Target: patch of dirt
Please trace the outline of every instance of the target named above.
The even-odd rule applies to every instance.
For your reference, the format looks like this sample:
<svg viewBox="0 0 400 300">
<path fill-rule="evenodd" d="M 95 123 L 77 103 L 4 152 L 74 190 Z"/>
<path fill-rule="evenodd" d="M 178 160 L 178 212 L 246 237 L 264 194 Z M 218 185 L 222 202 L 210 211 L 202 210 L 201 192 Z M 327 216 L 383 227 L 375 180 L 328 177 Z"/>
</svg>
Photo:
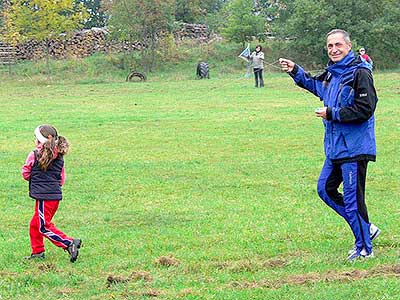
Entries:
<svg viewBox="0 0 400 300">
<path fill-rule="evenodd" d="M 158 290 L 152 289 L 147 291 L 146 291 L 142 293 L 140 293 L 141 296 L 152 297 L 157 297 L 164 294 L 163 293 L 163 292 Z"/>
<path fill-rule="evenodd" d="M 400 264 L 395 265 L 388 265 L 380 266 L 367 270 L 358 270 L 338 272 L 336 271 L 331 271 L 324 273 L 311 273 L 295 275 L 291 275 L 286 278 L 275 280 L 246 281 L 240 282 L 236 281 L 231 283 L 231 287 L 239 289 L 249 289 L 266 288 L 277 289 L 285 285 L 305 285 L 317 282 L 327 282 L 338 281 L 342 282 L 359 280 L 367 278 L 378 277 L 400 277 Z"/>
<path fill-rule="evenodd" d="M 152 278 L 149 272 L 143 271 L 134 271 L 130 276 L 131 280 L 137 281 L 139 280 L 143 280 L 147 282 L 151 282 L 152 280 Z"/>
<path fill-rule="evenodd" d="M 107 277 L 107 281 L 106 283 L 107 287 L 109 287 L 114 284 L 127 283 L 125 282 L 143 280 L 147 282 L 151 282 L 152 278 L 149 272 L 143 271 L 133 271 L 128 277 L 110 275 Z"/>
<path fill-rule="evenodd" d="M 108 288 L 114 284 L 125 283 L 129 281 L 130 279 L 129 277 L 125 277 L 109 275 L 107 278 L 107 282 L 106 284 Z"/>
<path fill-rule="evenodd" d="M 192 289 L 188 288 L 182 290 L 176 295 L 179 297 L 186 297 L 190 295 L 195 295 L 195 293 Z"/>
<path fill-rule="evenodd" d="M 43 272 L 53 272 L 57 271 L 57 268 L 55 264 L 51 263 L 43 263 L 45 264 L 40 264 L 38 267 L 39 270 Z"/>
<path fill-rule="evenodd" d="M 224 268 L 233 272 L 241 272 L 246 271 L 250 272 L 257 268 L 256 264 L 252 262 L 249 260 L 242 260 L 244 261 L 229 262 L 226 264 L 226 268 Z"/>
<path fill-rule="evenodd" d="M 64 288 L 59 290 L 58 289 L 57 293 L 62 296 L 65 297 L 70 295 L 75 292 L 77 291 L 71 288 Z"/>
<path fill-rule="evenodd" d="M 218 270 L 223 270 L 225 269 L 234 272 L 240 272 L 244 271 L 253 272 L 261 269 L 272 268 L 282 268 L 288 265 L 290 263 L 286 260 L 282 259 L 270 259 L 272 260 L 262 261 L 253 261 L 249 260 L 233 261 L 229 261 L 218 263 L 215 265 Z"/>
<path fill-rule="evenodd" d="M 123 294 L 125 298 L 129 298 L 130 300 L 133 296 L 135 300 L 138 297 L 157 297 L 162 296 L 166 294 L 164 291 L 153 289 L 148 289 L 150 290 L 140 291 L 135 291 Z"/>
<path fill-rule="evenodd" d="M 180 263 L 180 261 L 176 259 L 176 258 L 171 255 L 167 256 L 162 256 L 155 261 L 156 266 L 157 265 L 169 267 L 172 266 L 178 266 Z"/>
<path fill-rule="evenodd" d="M 215 264 L 216 269 L 220 270 L 227 269 L 228 269 L 230 264 L 228 263 L 230 262 L 219 262 Z"/>
<path fill-rule="evenodd" d="M 5 271 L 1 270 L 0 271 L 0 276 L 17 276 L 18 274 L 19 273 Z"/>
<path fill-rule="evenodd" d="M 262 266 L 266 268 L 282 268 L 288 265 L 289 264 L 287 260 L 281 259 L 273 259 L 263 262 Z"/>
</svg>

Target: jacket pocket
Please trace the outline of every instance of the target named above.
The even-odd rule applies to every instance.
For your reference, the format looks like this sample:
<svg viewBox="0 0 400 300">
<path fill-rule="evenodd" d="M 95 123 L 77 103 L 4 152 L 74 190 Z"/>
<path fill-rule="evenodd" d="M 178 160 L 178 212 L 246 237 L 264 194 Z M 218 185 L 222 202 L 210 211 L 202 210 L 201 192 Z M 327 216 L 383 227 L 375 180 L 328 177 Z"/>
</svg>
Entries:
<svg viewBox="0 0 400 300">
<path fill-rule="evenodd" d="M 348 143 L 346 141 L 345 135 L 341 132 L 333 136 L 332 151 L 332 157 L 333 159 L 337 158 L 341 158 L 346 157 L 349 155 Z"/>
<path fill-rule="evenodd" d="M 344 85 L 341 89 L 339 93 L 339 102 L 341 107 L 344 107 L 353 105 L 354 101 L 354 90 L 351 86 L 347 85 Z"/>
</svg>

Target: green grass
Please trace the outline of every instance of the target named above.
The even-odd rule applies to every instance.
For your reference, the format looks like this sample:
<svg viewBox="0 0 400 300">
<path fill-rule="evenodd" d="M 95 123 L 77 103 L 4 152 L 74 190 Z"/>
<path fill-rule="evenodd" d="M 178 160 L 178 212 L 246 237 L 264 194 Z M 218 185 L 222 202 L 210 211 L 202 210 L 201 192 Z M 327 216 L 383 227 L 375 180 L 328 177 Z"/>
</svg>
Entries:
<svg viewBox="0 0 400 300">
<path fill-rule="evenodd" d="M 376 114 L 378 161 L 370 164 L 367 182 L 367 201 L 371 220 L 383 230 L 375 245 L 376 258 L 348 265 L 344 259 L 353 242 L 348 226 L 317 197 L 316 182 L 324 159 L 322 145 L 323 128 L 320 120 L 313 116 L 314 108 L 320 105 L 316 98 L 294 86 L 290 78 L 283 74 L 266 75 L 266 89 L 254 89 L 252 80 L 240 79 L 239 73 L 200 81 L 161 75 L 145 83 L 125 83 L 114 78 L 111 82 L 89 81 L 77 85 L 78 79 L 60 84 L 10 79 L 0 86 L 0 201 L 1 205 L 0 248 L 0 299 L 148 299 L 153 292 L 160 299 L 302 299 L 399 299 L 399 206 L 400 185 L 399 144 L 399 73 L 375 73 L 375 81 L 380 99 Z M 54 124 L 70 141 L 73 149 L 66 159 L 67 180 L 64 189 L 64 199 L 53 222 L 67 234 L 84 239 L 78 262 L 71 264 L 66 253 L 46 241 L 46 259 L 42 261 L 24 261 L 23 256 L 30 254 L 28 227 L 34 204 L 27 194 L 28 184 L 21 178 L 20 169 L 33 145 L 33 128 L 42 123 Z M 126 279 L 135 271 L 149 272 L 152 280 L 135 280 L 107 285 L 108 276 Z M 174 256 L 181 264 L 171 267 L 159 266 L 155 262 L 160 256 Z"/>
</svg>

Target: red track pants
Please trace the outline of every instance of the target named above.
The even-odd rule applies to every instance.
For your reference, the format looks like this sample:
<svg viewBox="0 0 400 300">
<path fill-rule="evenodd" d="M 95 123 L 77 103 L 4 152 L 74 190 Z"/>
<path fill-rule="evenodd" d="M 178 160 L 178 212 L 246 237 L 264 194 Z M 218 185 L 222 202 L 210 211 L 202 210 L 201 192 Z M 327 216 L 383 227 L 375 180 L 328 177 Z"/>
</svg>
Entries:
<svg viewBox="0 0 400 300">
<path fill-rule="evenodd" d="M 59 201 L 49 200 L 44 201 L 42 200 L 36 200 L 35 209 L 34 214 L 30 223 L 30 237 L 32 252 L 32 254 L 36 254 L 45 251 L 44 242 L 43 236 L 47 238 L 56 246 L 64 249 L 68 247 L 72 242 L 73 238 L 66 236 L 62 231 L 58 230 L 52 222 L 52 219 L 55 214 L 57 210 L 59 205 Z"/>
</svg>

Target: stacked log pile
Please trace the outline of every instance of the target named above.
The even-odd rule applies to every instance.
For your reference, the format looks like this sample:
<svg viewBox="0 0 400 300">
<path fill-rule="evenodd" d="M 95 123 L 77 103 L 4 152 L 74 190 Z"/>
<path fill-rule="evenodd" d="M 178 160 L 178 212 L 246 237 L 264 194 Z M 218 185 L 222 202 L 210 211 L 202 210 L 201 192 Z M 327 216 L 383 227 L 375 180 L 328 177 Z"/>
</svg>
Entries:
<svg viewBox="0 0 400 300">
<path fill-rule="evenodd" d="M 113 41 L 109 41 L 107 37 L 108 33 L 104 28 L 91 28 L 93 29 L 80 31 L 69 37 L 62 35 L 59 38 L 48 41 L 48 50 L 51 57 L 58 59 L 77 57 L 84 57 L 89 56 L 97 52 L 119 52 L 129 50 L 140 50 L 142 45 L 138 42 L 130 43 L 125 42 L 123 43 Z M 43 58 L 46 54 L 46 42 L 39 42 L 35 40 L 30 40 L 30 41 L 17 45 L 17 55 L 19 59 L 26 59 L 31 60 Z"/>
<path fill-rule="evenodd" d="M 34 39 L 16 46 L 16 55 L 18 59 L 29 60 L 40 59 L 46 57 L 46 51 L 49 51 L 50 56 L 57 59 L 85 57 L 93 54 L 97 52 L 102 52 L 113 53 L 127 51 L 141 50 L 144 46 L 139 42 L 119 42 L 110 40 L 108 31 L 104 28 L 93 28 L 77 32 L 71 36 L 61 35 L 59 38 L 48 41 L 48 50 L 45 42 L 39 42 Z M 182 24 L 181 29 L 177 30 L 174 35 L 177 41 L 181 41 L 187 39 L 195 40 L 201 43 L 209 41 L 213 36 L 210 35 L 207 25 L 199 24 Z"/>
<path fill-rule="evenodd" d="M 16 47 L 16 54 L 19 60 L 20 59 L 31 59 L 44 57 L 45 53 L 45 44 L 34 40 L 31 40 L 27 42 L 22 44 L 17 44 Z"/>
<path fill-rule="evenodd" d="M 108 32 L 103 28 L 94 28 L 80 31 L 69 37 L 61 34 L 59 38 L 48 41 L 48 50 L 51 57 L 59 59 L 75 57 L 82 57 L 89 56 L 97 52 L 119 52 L 127 50 L 137 50 L 141 48 L 141 44 L 137 42 L 133 43 L 122 43 L 110 41 L 107 38 Z M 30 40 L 30 41 L 17 45 L 17 54 L 20 59 L 26 59 L 30 60 L 42 58 L 46 56 L 46 42 L 39 42 L 35 40 Z"/>
<path fill-rule="evenodd" d="M 175 39 L 179 41 L 186 40 L 186 39 L 195 40 L 201 43 L 206 42 L 210 39 L 210 35 L 211 35 L 207 25 L 203 24 L 197 24 L 183 23 L 182 25 L 181 23 L 181 28 L 175 31 L 174 34 Z"/>
<path fill-rule="evenodd" d="M 16 50 L 13 46 L 0 42 L 0 64 L 5 65 L 7 65 L 14 64 L 16 60 Z"/>
</svg>

